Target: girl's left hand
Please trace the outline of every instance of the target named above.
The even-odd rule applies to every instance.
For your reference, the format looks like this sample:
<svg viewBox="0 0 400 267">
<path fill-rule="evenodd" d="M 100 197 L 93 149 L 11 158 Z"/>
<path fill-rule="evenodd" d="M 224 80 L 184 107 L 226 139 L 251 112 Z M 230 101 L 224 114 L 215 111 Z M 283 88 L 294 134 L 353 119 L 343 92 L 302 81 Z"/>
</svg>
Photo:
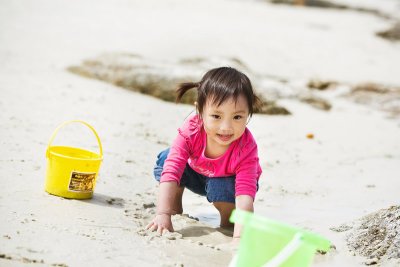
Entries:
<svg viewBox="0 0 400 267">
<path fill-rule="evenodd" d="M 146 230 L 155 231 L 160 235 L 164 234 L 166 232 L 172 232 L 174 231 L 171 220 L 171 215 L 167 214 L 158 214 L 145 228 Z"/>
</svg>

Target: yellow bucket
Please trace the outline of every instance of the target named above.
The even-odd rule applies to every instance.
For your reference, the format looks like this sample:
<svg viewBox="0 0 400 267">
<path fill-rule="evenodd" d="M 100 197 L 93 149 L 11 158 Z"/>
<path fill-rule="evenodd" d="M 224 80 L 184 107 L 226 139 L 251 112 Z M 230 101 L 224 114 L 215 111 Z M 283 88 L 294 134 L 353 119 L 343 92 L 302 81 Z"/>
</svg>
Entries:
<svg viewBox="0 0 400 267">
<path fill-rule="evenodd" d="M 74 120 L 65 122 L 56 128 L 49 141 L 46 152 L 47 164 L 45 189 L 48 193 L 66 198 L 81 199 L 87 199 L 92 197 L 99 170 L 103 157 L 103 152 L 100 139 L 94 128 L 86 122 L 78 120 Z M 52 143 L 59 130 L 70 123 L 80 123 L 88 127 L 94 134 L 98 142 L 99 150 L 99 154 L 94 152 L 78 148 L 63 146 L 52 146 Z"/>
</svg>

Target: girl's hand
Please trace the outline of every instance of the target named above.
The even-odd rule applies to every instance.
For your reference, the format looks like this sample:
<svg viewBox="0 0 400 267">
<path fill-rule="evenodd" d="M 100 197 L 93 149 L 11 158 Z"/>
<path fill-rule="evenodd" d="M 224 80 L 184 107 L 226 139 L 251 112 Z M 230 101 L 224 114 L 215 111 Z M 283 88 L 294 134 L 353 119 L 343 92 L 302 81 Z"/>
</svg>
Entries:
<svg viewBox="0 0 400 267">
<path fill-rule="evenodd" d="M 174 231 L 172 224 L 171 217 L 171 215 L 167 214 L 158 214 L 145 228 L 146 230 L 155 231 L 160 235 L 162 235 L 165 231 L 172 232 Z"/>
</svg>

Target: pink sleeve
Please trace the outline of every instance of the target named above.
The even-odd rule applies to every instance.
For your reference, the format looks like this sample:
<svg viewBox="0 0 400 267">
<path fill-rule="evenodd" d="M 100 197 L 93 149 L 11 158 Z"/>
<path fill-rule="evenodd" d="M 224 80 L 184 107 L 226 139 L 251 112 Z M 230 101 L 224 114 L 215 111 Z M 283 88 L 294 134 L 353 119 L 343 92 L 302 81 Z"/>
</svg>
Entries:
<svg viewBox="0 0 400 267">
<path fill-rule="evenodd" d="M 170 151 L 166 160 L 165 161 L 161 178 L 159 182 L 164 182 L 175 181 L 179 185 L 183 173 L 190 154 L 189 151 L 189 147 L 187 143 L 187 139 L 179 133 L 171 146 Z"/>
<path fill-rule="evenodd" d="M 169 155 L 165 161 L 161 178 L 160 182 L 174 181 L 179 184 L 183 173 L 189 158 L 190 154 L 192 150 L 192 145 L 194 137 L 198 132 L 198 119 L 196 115 L 189 117 L 178 131 L 179 132 L 170 149 Z"/>
<path fill-rule="evenodd" d="M 254 140 L 250 134 L 249 140 L 250 142 L 244 148 L 241 154 L 241 160 L 238 166 L 236 171 L 236 175 L 235 196 L 244 195 L 249 195 L 254 199 L 256 194 L 257 188 L 257 182 L 262 172 L 259 162 L 257 146 Z"/>
</svg>

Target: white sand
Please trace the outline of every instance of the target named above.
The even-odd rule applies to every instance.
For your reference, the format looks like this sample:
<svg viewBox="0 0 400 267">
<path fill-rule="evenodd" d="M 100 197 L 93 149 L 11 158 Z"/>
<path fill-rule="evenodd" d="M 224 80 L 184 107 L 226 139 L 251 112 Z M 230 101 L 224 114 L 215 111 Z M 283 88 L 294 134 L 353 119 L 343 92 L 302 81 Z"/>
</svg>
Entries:
<svg viewBox="0 0 400 267">
<path fill-rule="evenodd" d="M 151 174 L 156 154 L 171 142 L 178 127 L 192 108 L 188 106 L 171 104 L 94 80 L 90 80 L 65 72 L 66 67 L 104 52 L 128 52 L 156 59 L 173 60 L 186 57 L 231 56 L 242 60 L 258 73 L 303 81 L 316 77 L 346 82 L 374 81 L 387 84 L 400 85 L 400 44 L 389 42 L 375 36 L 375 32 L 389 28 L 391 22 L 371 15 L 354 12 L 274 6 L 258 1 L 175 1 L 92 1 L 1 1 L 0 6 L 0 148 L 0 253 L 12 259 L 0 258 L 0 266 L 20 266 L 34 260 L 40 265 L 63 264 L 71 266 L 153 266 L 183 264 L 187 266 L 227 266 L 231 256 L 229 251 L 215 249 L 216 245 L 226 242 L 230 239 L 213 228 L 218 218 L 215 210 L 203 199 L 191 194 L 185 194 L 185 211 L 201 219 L 202 224 L 183 217 L 176 217 L 176 228 L 184 235 L 176 240 L 142 235 L 139 228 L 151 218 L 151 211 L 143 208 L 143 203 L 155 202 L 156 187 Z M 258 140 L 261 164 L 264 170 L 255 206 L 257 213 L 322 233 L 334 243 L 338 249 L 326 255 L 317 257 L 315 266 L 363 266 L 364 258 L 352 255 L 345 245 L 345 233 L 337 233 L 328 229 L 375 211 L 399 203 L 398 192 L 400 185 L 400 125 L 398 120 L 388 119 L 385 114 L 352 103 L 344 99 L 332 98 L 334 108 L 329 112 L 319 111 L 297 102 L 287 100 L 283 103 L 295 113 L 290 117 L 255 115 L 249 126 Z M 92 124 L 100 135 L 105 153 L 94 198 L 88 201 L 67 200 L 44 193 L 45 151 L 50 135 L 58 124 L 69 119 L 82 119 Z M 72 142 L 83 137 L 78 128 L 73 136 L 66 135 L 64 141 Z M 308 133 L 314 133 L 315 139 L 306 139 Z"/>
</svg>

